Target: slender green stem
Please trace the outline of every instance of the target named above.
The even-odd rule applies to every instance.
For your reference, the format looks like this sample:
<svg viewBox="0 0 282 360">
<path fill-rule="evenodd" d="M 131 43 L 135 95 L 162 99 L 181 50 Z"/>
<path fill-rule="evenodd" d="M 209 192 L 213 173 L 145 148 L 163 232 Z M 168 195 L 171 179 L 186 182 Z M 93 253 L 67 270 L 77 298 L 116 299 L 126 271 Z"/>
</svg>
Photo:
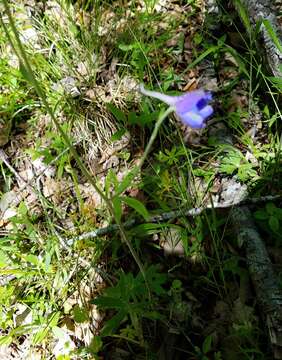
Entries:
<svg viewBox="0 0 282 360">
<path fill-rule="evenodd" d="M 138 173 L 141 169 L 148 155 L 157 136 L 159 130 L 162 124 L 165 119 L 170 113 L 174 111 L 174 107 L 169 107 L 164 113 L 160 115 L 155 125 L 155 126 L 148 143 L 143 154 L 137 167 L 133 170 L 135 175 L 139 174 Z M 121 222 L 116 220 L 118 226 L 122 237 L 122 239 L 127 245 L 140 270 L 145 280 L 146 280 L 145 272 L 142 264 L 139 259 L 139 258 L 132 245 L 127 238 L 124 226 Z"/>
<path fill-rule="evenodd" d="M 148 143 L 142 156 L 138 165 L 138 169 L 139 171 L 142 167 L 147 157 L 156 138 L 159 130 L 163 122 L 168 115 L 175 110 L 174 107 L 169 107 L 164 113 L 160 115 L 156 123 L 153 131 Z"/>
</svg>

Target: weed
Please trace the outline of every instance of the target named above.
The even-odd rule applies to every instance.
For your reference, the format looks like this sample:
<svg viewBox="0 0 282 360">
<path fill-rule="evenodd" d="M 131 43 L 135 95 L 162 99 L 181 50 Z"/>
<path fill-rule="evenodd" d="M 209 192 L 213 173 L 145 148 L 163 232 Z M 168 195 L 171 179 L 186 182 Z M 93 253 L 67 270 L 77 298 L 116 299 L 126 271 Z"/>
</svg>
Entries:
<svg viewBox="0 0 282 360">
<path fill-rule="evenodd" d="M 265 207 L 255 212 L 255 219 L 261 221 L 261 225 L 263 224 L 267 226 L 267 227 L 277 238 L 278 239 L 280 238 L 281 226 L 282 212 L 281 208 L 275 207 L 277 206 L 273 203 L 267 203 Z"/>
<path fill-rule="evenodd" d="M 166 276 L 160 273 L 157 266 L 152 265 L 145 270 L 146 283 L 144 278 L 140 272 L 135 278 L 132 273 L 125 274 L 121 272 L 118 282 L 114 287 L 110 287 L 105 290 L 104 294 L 92 301 L 95 304 L 101 309 L 113 309 L 117 312 L 111 319 L 107 321 L 101 332 L 102 337 L 103 336 L 113 335 L 127 319 L 130 321 L 130 327 L 123 328 L 120 332 L 123 337 L 127 332 L 127 338 L 130 332 L 130 338 L 137 338 L 142 346 L 144 345 L 144 340 L 142 326 L 142 319 L 156 320 L 161 318 L 161 316 L 156 309 L 158 298 L 162 296 L 166 293 L 163 286 L 166 281 Z"/>
</svg>

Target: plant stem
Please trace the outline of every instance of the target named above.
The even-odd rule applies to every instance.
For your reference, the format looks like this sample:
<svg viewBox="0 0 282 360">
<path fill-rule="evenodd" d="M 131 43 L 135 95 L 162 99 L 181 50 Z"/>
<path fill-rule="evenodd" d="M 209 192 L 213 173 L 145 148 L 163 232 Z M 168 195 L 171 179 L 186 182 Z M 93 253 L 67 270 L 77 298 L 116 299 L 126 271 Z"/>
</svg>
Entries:
<svg viewBox="0 0 282 360">
<path fill-rule="evenodd" d="M 156 138 L 160 127 L 162 124 L 164 120 L 169 114 L 175 110 L 173 107 L 169 107 L 162 115 L 161 113 L 156 123 L 153 131 L 148 143 L 142 156 L 138 165 L 138 170 L 142 170 L 141 169 L 147 157 Z"/>
</svg>

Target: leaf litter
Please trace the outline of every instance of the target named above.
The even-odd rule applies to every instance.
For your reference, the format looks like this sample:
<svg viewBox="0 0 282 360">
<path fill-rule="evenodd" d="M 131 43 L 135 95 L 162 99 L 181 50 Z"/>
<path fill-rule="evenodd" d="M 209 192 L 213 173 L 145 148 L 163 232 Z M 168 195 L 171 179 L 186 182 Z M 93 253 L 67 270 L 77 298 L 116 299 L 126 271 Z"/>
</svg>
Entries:
<svg viewBox="0 0 282 360">
<path fill-rule="evenodd" d="M 65 70 L 62 79 L 53 84 L 53 91 L 68 95 L 72 98 L 82 97 L 85 103 L 80 106 L 80 121 L 74 124 L 71 134 L 81 152 L 82 157 L 94 175 L 98 174 L 102 189 L 105 185 L 107 172 L 111 169 L 115 171 L 117 178 L 121 181 L 139 155 L 138 149 L 132 149 L 132 134 L 126 133 L 117 141 L 111 141 L 112 136 L 118 131 L 117 119 L 107 109 L 106 103 L 112 103 L 119 108 L 126 110 L 128 96 L 133 105 L 137 106 L 140 101 L 140 95 L 135 90 L 137 86 L 136 80 L 128 75 L 124 76 L 120 71 L 124 66 L 115 58 L 110 61 L 110 44 L 116 39 L 110 39 L 113 29 L 118 34 L 127 27 L 130 19 L 134 22 L 135 12 L 128 13 L 128 19 L 122 18 L 116 22 L 116 13 L 109 10 L 103 13 L 98 35 L 107 39 L 106 44 L 102 47 L 100 63 L 109 65 L 98 66 L 97 74 L 98 80 L 96 85 L 88 87 L 89 66 L 86 61 L 80 61 L 74 66 L 78 76 Z M 31 212 L 36 210 L 37 216 L 44 216 L 45 209 L 38 197 L 42 196 L 52 204 L 53 210 L 48 213 L 70 235 L 76 235 L 77 228 L 74 224 L 79 221 L 79 196 L 84 201 L 84 211 L 89 208 L 89 223 L 98 227 L 107 225 L 98 213 L 105 204 L 90 184 L 80 176 L 76 177 L 77 184 L 73 183 L 74 175 L 63 173 L 60 179 L 56 174 L 56 162 L 47 164 L 42 157 L 32 158 L 25 150 L 35 147 L 37 139 L 41 142 L 39 150 L 49 149 L 53 140 L 44 138 L 46 131 L 52 128 L 49 117 L 41 114 L 37 125 L 33 129 L 33 139 L 22 133 L 17 135 L 17 131 L 12 132 L 12 138 L 5 148 L 12 166 L 20 175 L 24 182 L 13 183 L 12 187 L 2 195 L 0 202 L 1 218 L 0 226 L 3 231 L 12 230 L 10 219 L 16 216 L 22 200 Z M 230 341 L 230 327 L 237 335 L 244 324 L 250 326 L 250 330 L 257 325 L 257 319 L 253 312 L 253 308 L 247 305 L 250 299 L 240 298 L 240 290 L 232 288 L 231 282 L 227 280 L 227 290 L 232 301 L 231 305 L 215 297 L 213 286 L 207 287 L 211 295 L 210 303 L 203 300 L 207 293 L 192 279 L 187 278 L 180 270 L 175 273 L 193 292 L 185 291 L 178 302 L 172 301 L 171 326 L 176 326 L 177 322 L 185 322 L 191 315 L 190 336 L 194 336 L 205 328 L 205 336 L 212 336 L 214 349 L 223 338 L 223 356 L 228 350 L 236 352 L 241 340 L 239 335 Z M 62 324 L 57 328 L 59 340 L 49 345 L 44 345 L 46 351 L 51 351 L 56 356 L 68 354 L 82 343 L 86 346 L 90 346 L 93 335 L 98 335 L 105 315 L 101 315 L 93 304 L 89 307 L 89 300 L 106 286 L 106 281 L 93 270 L 88 271 L 86 277 L 64 303 L 65 313 Z M 173 65 L 176 73 L 183 70 L 184 65 L 191 62 L 194 47 L 193 39 L 204 22 L 204 1 L 196 1 L 197 11 L 188 24 L 183 15 L 188 8 L 173 1 L 160 1 L 149 11 L 165 14 L 165 18 L 175 18 L 181 23 L 175 35 L 166 41 L 166 46 L 172 51 L 172 56 L 160 56 L 162 63 L 158 64 L 166 70 Z M 214 203 L 236 203 L 247 197 L 247 187 L 238 180 L 238 176 L 231 173 L 226 177 L 220 174 L 220 163 L 216 161 L 217 179 L 211 188 L 197 178 L 197 194 L 204 203 L 207 190 L 215 194 Z M 178 90 L 193 90 L 199 86 L 218 91 L 218 80 L 214 73 L 206 77 L 209 64 L 205 63 L 184 73 L 182 82 L 175 81 L 171 83 Z M 180 234 L 177 230 L 171 229 L 158 236 L 158 245 L 173 264 L 175 255 L 185 255 L 185 249 L 179 239 Z M 231 92 L 227 112 L 248 111 L 250 101 L 247 84 L 242 81 Z M 259 142 L 263 137 L 262 115 L 259 109 L 251 104 L 252 113 L 245 118 L 241 117 L 244 131 L 251 131 L 254 142 Z M 229 86 L 232 79 L 238 76 L 239 66 L 235 58 L 227 52 L 220 67 L 219 78 L 220 87 Z M 28 336 L 24 336 L 24 341 L 15 345 L 17 356 L 11 347 L 1 346 L 8 357 L 29 359 L 27 353 L 32 349 L 32 360 L 40 353 L 39 348 L 32 346 Z M 19 19 L 30 27 L 22 33 L 22 39 L 36 50 L 42 50 L 39 45 L 41 36 L 32 25 L 29 18 L 21 7 Z M 192 131 L 179 125 L 185 143 L 195 148 L 206 144 L 208 139 L 199 132 Z M 62 27 L 67 27 L 67 20 L 59 5 L 55 2 L 48 1 L 45 5 L 45 14 L 59 22 Z M 205 266 L 201 260 L 202 246 L 187 257 L 191 272 L 205 276 Z M 22 325 L 31 314 L 23 315 L 28 308 L 21 308 L 22 304 L 18 303 L 15 317 L 16 325 Z M 218 130 L 225 142 L 229 135 L 225 136 L 224 125 L 217 123 L 218 129 L 210 127 L 209 133 L 211 137 Z M 155 32 L 163 33 L 169 26 L 169 22 L 155 22 Z M 249 148 L 245 153 L 247 162 L 257 167 L 256 158 Z M 124 161 L 120 155 L 124 149 L 130 154 L 131 164 Z M 140 1 L 136 10 L 144 13 L 148 10 L 145 2 Z M 68 119 L 61 111 L 58 115 L 62 124 Z M 137 192 L 133 187 L 127 191 L 133 194 Z M 195 252 L 200 260 L 197 268 Z M 27 186 L 23 189 L 26 183 L 33 187 L 33 191 Z M 55 208 L 59 214 L 57 219 Z M 81 79 L 86 78 L 85 84 Z M 189 243 L 193 243 L 192 236 Z M 223 104 L 219 101 L 218 107 Z"/>
</svg>

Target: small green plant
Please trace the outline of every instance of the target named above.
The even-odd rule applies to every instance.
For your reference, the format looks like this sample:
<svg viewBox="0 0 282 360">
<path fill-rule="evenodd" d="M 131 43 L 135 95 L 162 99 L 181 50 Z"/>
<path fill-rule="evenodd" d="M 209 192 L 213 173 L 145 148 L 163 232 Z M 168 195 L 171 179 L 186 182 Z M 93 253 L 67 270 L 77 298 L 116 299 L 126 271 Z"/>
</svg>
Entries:
<svg viewBox="0 0 282 360">
<path fill-rule="evenodd" d="M 153 320 L 159 319 L 162 316 L 156 311 L 157 307 L 157 297 L 161 297 L 167 293 L 163 287 L 166 281 L 166 275 L 161 273 L 157 265 L 152 265 L 145 270 L 146 282 L 140 271 L 136 277 L 131 273 L 120 273 L 118 282 L 115 286 L 107 288 L 102 295 L 92 301 L 95 304 L 101 309 L 113 309 L 116 313 L 111 319 L 107 321 L 101 332 L 102 337 L 114 334 L 122 324 L 125 324 L 128 333 L 128 321 L 129 319 L 131 337 L 135 337 L 139 339 L 139 341 L 143 342 L 142 324 L 141 320 L 146 318 Z M 123 332 L 125 331 L 123 326 Z"/>
<path fill-rule="evenodd" d="M 274 203 L 271 202 L 266 204 L 264 209 L 257 210 L 255 213 L 255 218 L 258 220 L 263 221 L 263 223 L 266 223 L 269 228 L 273 233 L 277 235 L 281 233 L 282 210 L 282 209 L 278 208 Z"/>
<path fill-rule="evenodd" d="M 201 360 L 209 360 L 210 358 L 208 355 L 208 354 L 212 349 L 213 336 L 212 335 L 208 335 L 204 340 L 201 348 L 197 347 L 195 347 L 195 351 L 197 355 L 197 358 Z M 215 360 L 220 360 L 221 358 L 221 357 L 220 353 L 216 353 L 214 357 Z"/>
<path fill-rule="evenodd" d="M 28 149 L 27 151 L 31 156 L 33 161 L 43 156 L 43 160 L 46 165 L 48 165 L 51 163 L 55 163 L 57 166 L 57 174 L 58 178 L 62 178 L 63 174 L 67 166 L 71 163 L 72 156 L 69 151 L 66 151 L 68 148 L 64 140 L 59 133 L 53 130 L 50 130 L 45 132 L 45 138 L 49 143 L 48 147 L 42 145 L 41 139 L 38 140 L 35 149 Z M 62 129 L 66 134 L 70 134 L 71 132 L 70 128 L 72 127 L 67 123 L 62 125 Z"/>
<path fill-rule="evenodd" d="M 220 171 L 228 175 L 237 175 L 239 180 L 243 182 L 250 180 L 254 180 L 258 178 L 257 172 L 254 167 L 254 164 L 250 163 L 239 150 L 233 148 L 228 151 L 224 156 L 221 161 L 220 167 Z"/>
<path fill-rule="evenodd" d="M 0 104 L 0 146 L 4 145 L 9 141 L 9 137 L 13 122 L 19 121 L 26 118 L 26 114 L 30 112 L 30 109 L 34 107 L 33 93 L 21 73 L 18 69 L 9 65 L 8 60 L 3 57 L 0 60 L 0 75 L 1 81 Z"/>
<path fill-rule="evenodd" d="M 141 127 L 151 127 L 153 124 L 156 118 L 158 117 L 159 113 L 158 111 L 151 111 L 148 107 L 148 105 L 144 102 L 142 107 L 143 107 L 142 111 L 138 114 L 134 111 L 132 111 L 127 114 L 126 114 L 118 108 L 112 104 L 107 104 L 107 108 L 112 114 L 118 122 L 120 125 L 124 126 L 133 125 L 137 125 Z M 113 140 L 118 139 L 124 134 L 125 130 L 126 129 L 122 129 L 115 134 Z"/>
</svg>

